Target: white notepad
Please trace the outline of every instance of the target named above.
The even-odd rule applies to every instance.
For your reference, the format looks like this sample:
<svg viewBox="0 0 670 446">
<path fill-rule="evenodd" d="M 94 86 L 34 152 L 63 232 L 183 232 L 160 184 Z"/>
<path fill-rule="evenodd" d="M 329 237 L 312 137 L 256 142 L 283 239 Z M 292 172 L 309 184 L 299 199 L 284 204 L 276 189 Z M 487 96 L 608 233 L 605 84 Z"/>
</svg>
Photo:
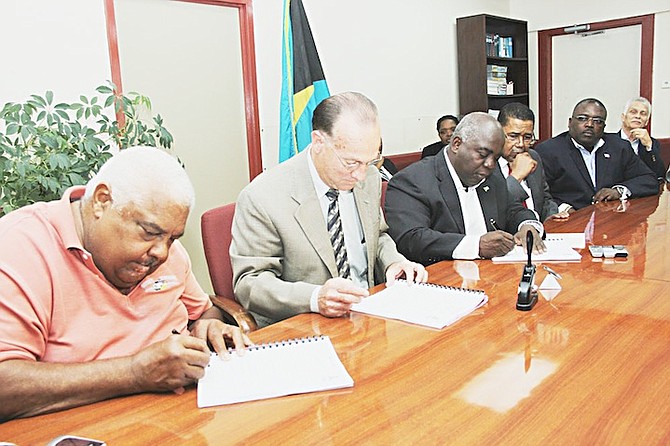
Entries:
<svg viewBox="0 0 670 446">
<path fill-rule="evenodd" d="M 351 387 L 354 383 L 338 356 L 328 336 L 315 336 L 252 346 L 248 348 L 243 356 L 231 351 L 230 360 L 223 360 L 213 353 L 203 378 L 198 381 L 197 402 L 199 408 L 319 391 Z"/>
<path fill-rule="evenodd" d="M 549 240 L 545 240 L 546 252 L 539 254 L 532 254 L 531 258 L 533 262 L 572 262 L 581 261 L 582 257 L 580 253 L 571 248 L 570 244 L 563 240 Z M 497 263 L 512 262 L 520 263 L 528 261 L 528 255 L 524 251 L 523 247 L 519 246 L 515 246 L 506 256 L 493 257 L 492 261 Z"/>
<path fill-rule="evenodd" d="M 395 319 L 428 327 L 440 329 L 452 324 L 464 317 L 483 305 L 488 301 L 488 297 L 483 291 L 425 283 L 408 284 L 405 280 L 398 280 L 391 286 L 375 294 L 363 299 L 361 303 L 352 306 L 352 310 L 359 312 L 391 319 Z"/>
</svg>

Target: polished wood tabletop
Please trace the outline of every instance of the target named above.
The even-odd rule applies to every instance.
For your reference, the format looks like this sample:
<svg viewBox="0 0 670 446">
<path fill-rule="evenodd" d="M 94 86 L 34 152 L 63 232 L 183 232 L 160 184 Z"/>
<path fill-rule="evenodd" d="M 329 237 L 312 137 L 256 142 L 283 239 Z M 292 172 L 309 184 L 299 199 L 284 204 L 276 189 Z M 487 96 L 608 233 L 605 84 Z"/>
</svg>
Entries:
<svg viewBox="0 0 670 446">
<path fill-rule="evenodd" d="M 158 444 L 214 445 L 231 444 L 616 444 L 670 444 L 670 269 L 668 251 L 670 247 L 670 192 L 658 196 L 592 206 L 573 214 L 568 221 L 547 223 L 548 232 L 585 232 L 589 244 L 625 244 L 630 254 L 626 260 L 592 259 L 586 248 L 579 263 L 552 263 L 550 267 L 562 276 L 560 292 L 541 292 L 535 309 L 523 313 L 515 309 L 517 287 L 522 269 L 522 264 L 495 264 L 488 260 L 442 262 L 430 267 L 430 282 L 481 289 L 490 297 L 487 305 L 453 325 L 439 331 L 355 313 L 346 318 L 330 319 L 314 314 L 303 314 L 253 333 L 253 341 L 263 342 L 321 334 L 330 336 L 338 354 L 356 384 L 350 388 L 202 409 L 196 407 L 196 391 L 193 387 L 182 394 L 148 394 L 119 398 L 52 414 L 0 424 L 0 440 L 23 445 L 42 445 L 60 434 L 73 434 L 105 440 L 109 445 Z M 548 273 L 538 264 L 537 284 Z"/>
</svg>

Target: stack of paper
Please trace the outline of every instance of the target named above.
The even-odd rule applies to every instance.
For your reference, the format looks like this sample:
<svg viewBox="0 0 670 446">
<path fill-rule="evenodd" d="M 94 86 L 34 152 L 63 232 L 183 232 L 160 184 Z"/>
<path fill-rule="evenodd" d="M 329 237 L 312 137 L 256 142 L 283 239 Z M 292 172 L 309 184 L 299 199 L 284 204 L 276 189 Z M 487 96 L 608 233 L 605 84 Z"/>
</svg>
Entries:
<svg viewBox="0 0 670 446">
<path fill-rule="evenodd" d="M 581 261 L 581 254 L 572 248 L 582 249 L 585 245 L 584 233 L 555 233 L 553 234 L 548 234 L 544 241 L 547 251 L 541 254 L 532 254 L 532 262 L 568 262 Z M 523 247 L 519 246 L 515 246 L 513 250 L 506 255 L 492 258 L 493 261 L 502 263 L 507 262 L 527 262 L 528 256 Z"/>
<path fill-rule="evenodd" d="M 366 298 L 360 303 L 352 306 L 351 310 L 381 317 L 400 320 L 416 324 L 439 329 L 452 324 L 486 303 L 489 299 L 483 291 L 421 283 L 417 284 L 409 284 L 405 281 L 397 281 L 393 285 L 373 295 Z"/>
<path fill-rule="evenodd" d="M 229 360 L 223 360 L 213 353 L 204 376 L 198 383 L 197 400 L 198 408 L 311 392 L 351 387 L 355 384 L 339 359 L 329 338 L 325 336 L 311 337 L 259 345 L 248 348 L 244 355 L 239 355 L 231 351 Z"/>
</svg>

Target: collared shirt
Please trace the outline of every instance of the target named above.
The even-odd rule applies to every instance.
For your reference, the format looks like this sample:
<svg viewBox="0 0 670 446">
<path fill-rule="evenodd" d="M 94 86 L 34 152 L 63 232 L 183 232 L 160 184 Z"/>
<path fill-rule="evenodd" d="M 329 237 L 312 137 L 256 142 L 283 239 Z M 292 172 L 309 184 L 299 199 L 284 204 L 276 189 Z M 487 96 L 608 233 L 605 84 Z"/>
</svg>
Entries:
<svg viewBox="0 0 670 446">
<path fill-rule="evenodd" d="M 591 152 L 587 151 L 585 147 L 580 144 L 573 138 L 571 138 L 574 145 L 579 151 L 584 161 L 593 185 L 596 188 L 596 155 L 599 148 L 605 144 L 604 140 L 601 137 L 599 140 L 594 146 Z"/>
<path fill-rule="evenodd" d="M 82 362 L 130 355 L 169 336 L 173 329 L 184 331 L 189 321 L 197 319 L 213 304 L 192 275 L 190 261 L 184 247 L 176 240 L 171 247 L 167 261 L 125 296 L 108 282 L 80 241 L 76 231 L 70 203 L 84 194 L 84 187 L 74 187 L 67 190 L 61 200 L 27 206 L 0 218 L 0 308 L 0 360 L 23 359 L 51 362 Z"/>
<path fill-rule="evenodd" d="M 520 185 L 526 193 L 528 198 L 525 201 L 526 207 L 534 211 L 536 210 L 534 204 L 531 191 L 528 185 L 526 179 L 520 181 Z M 498 160 L 503 176 L 507 179 L 510 174 L 510 163 L 506 159 L 501 156 Z M 538 221 L 539 219 L 538 212 L 534 212 L 538 215 Z"/>
<path fill-rule="evenodd" d="M 477 193 L 477 189 L 485 180 L 474 186 L 464 187 L 447 155 L 447 151 L 443 151 L 442 153 L 446 160 L 448 169 L 456 188 L 457 194 L 462 211 L 465 230 L 465 236 L 453 251 L 452 256 L 455 259 L 474 259 L 479 258 L 479 241 L 482 235 L 487 233 L 486 223 Z"/>
<path fill-rule="evenodd" d="M 639 155 L 639 145 L 640 141 L 636 138 L 632 140 L 630 140 L 628 135 L 627 135 L 623 129 L 621 129 L 619 134 L 620 134 L 621 139 L 628 141 L 631 145 L 636 155 Z"/>
<path fill-rule="evenodd" d="M 367 252 L 366 243 L 362 225 L 352 189 L 348 191 L 339 191 L 338 202 L 347 255 L 350 267 L 351 279 L 355 284 L 363 288 L 368 289 Z M 319 176 L 310 154 L 307 159 L 310 173 L 323 215 L 324 221 L 327 224 L 330 201 L 326 194 L 330 189 Z M 320 287 L 317 287 L 312 294 L 310 306 L 312 312 L 318 312 L 318 305 L 317 300 Z"/>
<path fill-rule="evenodd" d="M 601 137 L 591 152 L 587 151 L 584 147 L 572 138 L 571 139 L 574 145 L 579 151 L 585 163 L 591 179 L 594 188 L 597 188 L 596 179 L 596 168 L 597 150 L 601 148 L 605 143 Z M 621 185 L 614 185 L 611 187 L 620 193 L 620 199 L 623 200 L 627 199 L 631 194 L 629 189 L 625 186 Z M 606 153 L 605 153 L 605 158 L 610 156 Z M 561 207 L 559 205 L 559 211 L 562 211 Z"/>
</svg>

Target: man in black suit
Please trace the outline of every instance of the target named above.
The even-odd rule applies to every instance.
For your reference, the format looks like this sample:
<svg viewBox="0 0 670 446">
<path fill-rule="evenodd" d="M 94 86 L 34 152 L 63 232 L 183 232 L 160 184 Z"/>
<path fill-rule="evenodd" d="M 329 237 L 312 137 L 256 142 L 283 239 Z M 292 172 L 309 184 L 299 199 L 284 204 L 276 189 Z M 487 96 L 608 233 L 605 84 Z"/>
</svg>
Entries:
<svg viewBox="0 0 670 446">
<path fill-rule="evenodd" d="M 607 113 L 605 106 L 598 99 L 588 98 L 577 103 L 568 122 L 569 130 L 539 144 L 536 148 L 543 161 L 545 175 L 551 194 L 558 204 L 560 210 L 579 209 L 598 201 L 621 200 L 629 198 L 657 194 L 659 189 L 655 174 L 634 154 L 628 143 L 615 134 L 604 134 L 604 130 Z"/>
<path fill-rule="evenodd" d="M 440 152 L 442 148 L 448 144 L 459 121 L 457 117 L 452 115 L 444 115 L 438 119 L 436 127 L 440 140 L 427 146 L 422 149 L 422 154 L 421 158 L 432 156 Z"/>
<path fill-rule="evenodd" d="M 544 229 L 533 212 L 523 207 L 520 202 L 509 195 L 504 179 L 496 165 L 502 149 L 505 138 L 500 125 L 493 117 L 484 113 L 472 113 L 463 118 L 456 128 L 449 144 L 435 156 L 423 159 L 407 167 L 394 176 L 388 184 L 385 203 L 389 232 L 396 242 L 398 250 L 408 258 L 426 265 L 445 259 L 461 259 L 490 258 L 508 253 L 516 244 L 520 244 L 529 229 L 534 237 L 533 252 L 543 252 L 545 248 L 540 236 Z"/>
<path fill-rule="evenodd" d="M 559 212 L 558 207 L 551 195 L 544 176 L 542 160 L 535 150 L 531 149 L 530 145 L 534 140 L 534 127 L 535 117 L 533 111 L 525 105 L 518 102 L 512 102 L 503 106 L 498 115 L 498 119 L 503 129 L 506 139 L 501 156 L 498 161 L 502 173 L 506 180 L 508 190 L 512 197 L 519 200 L 525 207 L 535 211 L 540 221 L 545 221 L 550 218 L 565 219 L 569 217 L 568 212 Z"/>
<path fill-rule="evenodd" d="M 622 124 L 622 128 L 618 133 L 622 139 L 630 142 L 632 149 L 638 156 L 655 174 L 659 181 L 664 181 L 666 171 L 664 163 L 660 155 L 660 145 L 659 141 L 651 137 L 646 128 L 650 118 L 651 112 L 651 104 L 645 97 L 637 97 L 628 101 L 621 116 Z"/>
</svg>

